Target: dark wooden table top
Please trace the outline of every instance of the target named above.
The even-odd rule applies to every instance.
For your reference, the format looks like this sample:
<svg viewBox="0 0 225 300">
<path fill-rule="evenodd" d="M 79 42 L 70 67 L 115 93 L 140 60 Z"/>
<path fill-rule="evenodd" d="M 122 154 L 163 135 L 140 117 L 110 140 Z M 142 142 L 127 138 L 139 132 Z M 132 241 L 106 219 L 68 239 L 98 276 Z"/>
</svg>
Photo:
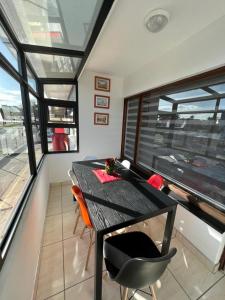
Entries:
<svg viewBox="0 0 225 300">
<path fill-rule="evenodd" d="M 157 190 L 150 186 L 146 181 L 130 170 L 126 169 L 118 162 L 116 165 L 116 172 L 120 174 L 122 178 L 122 180 L 102 184 L 91 170 L 96 169 L 104 169 L 104 160 L 97 160 L 93 161 L 85 161 L 73 162 L 72 167 L 87 204 L 89 212 L 94 228 L 96 231 L 105 233 L 113 231 L 122 227 L 130 225 L 169 211 L 176 207 L 176 202 L 160 191 Z"/>
</svg>

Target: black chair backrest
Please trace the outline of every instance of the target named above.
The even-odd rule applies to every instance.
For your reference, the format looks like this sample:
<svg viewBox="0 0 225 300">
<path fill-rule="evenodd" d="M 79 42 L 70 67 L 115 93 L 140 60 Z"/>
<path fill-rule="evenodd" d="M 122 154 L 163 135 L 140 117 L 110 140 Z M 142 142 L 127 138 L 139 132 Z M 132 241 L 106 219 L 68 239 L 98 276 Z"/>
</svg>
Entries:
<svg viewBox="0 0 225 300">
<path fill-rule="evenodd" d="M 126 287 L 136 289 L 142 288 L 148 285 L 155 283 L 161 276 L 164 272 L 168 264 L 177 251 L 176 248 L 172 248 L 169 253 L 164 256 L 159 257 L 155 258 L 134 258 L 127 261 L 123 264 L 121 268 L 117 274 L 113 279 L 120 284 Z"/>
</svg>

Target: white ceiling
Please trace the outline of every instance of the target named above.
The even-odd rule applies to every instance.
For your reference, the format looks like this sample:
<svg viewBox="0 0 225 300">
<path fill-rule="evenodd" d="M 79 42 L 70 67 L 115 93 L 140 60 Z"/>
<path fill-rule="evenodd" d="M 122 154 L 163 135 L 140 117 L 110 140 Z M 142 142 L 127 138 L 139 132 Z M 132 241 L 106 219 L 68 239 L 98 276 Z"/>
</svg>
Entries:
<svg viewBox="0 0 225 300">
<path fill-rule="evenodd" d="M 158 58 L 163 54 L 202 30 L 220 18 L 225 15 L 225 0 L 117 0 L 109 17 L 94 47 L 86 65 L 87 69 L 97 72 L 101 72 L 124 77 L 135 72 L 143 66 Z M 148 32 L 144 25 L 144 19 L 148 12 L 161 7 L 170 13 L 170 20 L 167 26 L 159 33 L 152 33 Z M 221 33 L 215 33 L 221 34 L 221 38 L 224 38 L 224 28 L 221 28 Z"/>
</svg>

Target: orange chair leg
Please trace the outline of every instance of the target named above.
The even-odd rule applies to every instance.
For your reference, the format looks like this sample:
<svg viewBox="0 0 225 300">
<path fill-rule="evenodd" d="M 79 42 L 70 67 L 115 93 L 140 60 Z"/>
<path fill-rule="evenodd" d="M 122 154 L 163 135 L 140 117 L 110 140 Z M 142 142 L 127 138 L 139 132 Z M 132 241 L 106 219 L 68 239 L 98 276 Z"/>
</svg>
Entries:
<svg viewBox="0 0 225 300">
<path fill-rule="evenodd" d="M 75 234 L 79 220 L 80 216 L 80 212 L 78 211 L 75 223 L 74 230 L 73 229 L 73 234 Z"/>
<path fill-rule="evenodd" d="M 90 239 L 88 251 L 85 265 L 85 270 L 87 270 L 90 256 L 93 243 L 92 244 L 93 234 L 93 229 L 91 229 L 90 232 Z"/>
</svg>

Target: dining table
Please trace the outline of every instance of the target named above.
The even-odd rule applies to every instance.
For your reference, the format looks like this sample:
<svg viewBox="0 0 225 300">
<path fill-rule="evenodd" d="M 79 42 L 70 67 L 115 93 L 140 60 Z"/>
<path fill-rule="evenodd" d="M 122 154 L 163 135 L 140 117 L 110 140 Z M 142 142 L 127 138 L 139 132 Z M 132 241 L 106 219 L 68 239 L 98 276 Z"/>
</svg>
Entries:
<svg viewBox="0 0 225 300">
<path fill-rule="evenodd" d="M 103 257 L 103 251 L 104 235 L 131 225 L 141 222 L 159 215 L 167 213 L 161 251 L 162 255 L 167 254 L 169 250 L 175 217 L 177 204 L 175 201 L 162 192 L 152 187 L 146 180 L 130 169 L 125 168 L 118 160 L 115 165 L 115 171 L 120 180 L 105 183 L 101 183 L 93 171 L 105 168 L 105 159 L 99 159 L 101 160 L 81 161 L 72 162 L 72 169 L 75 175 L 86 202 L 91 221 L 95 232 L 95 263 L 94 286 L 94 300 L 102 300 L 102 279 Z"/>
</svg>

